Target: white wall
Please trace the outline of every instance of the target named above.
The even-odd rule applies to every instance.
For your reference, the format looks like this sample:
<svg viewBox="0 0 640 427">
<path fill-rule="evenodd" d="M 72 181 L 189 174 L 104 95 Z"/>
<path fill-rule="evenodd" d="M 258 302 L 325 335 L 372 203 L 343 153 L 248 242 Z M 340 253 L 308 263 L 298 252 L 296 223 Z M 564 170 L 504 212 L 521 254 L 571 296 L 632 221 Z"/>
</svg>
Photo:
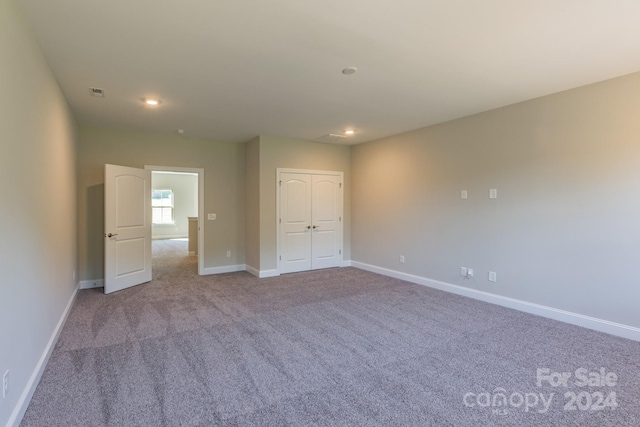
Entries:
<svg viewBox="0 0 640 427">
<path fill-rule="evenodd" d="M 181 173 L 152 172 L 152 189 L 157 190 L 168 189 L 173 191 L 174 195 L 174 225 L 158 225 L 154 224 L 152 227 L 152 239 L 171 238 L 188 238 L 188 217 L 198 217 L 197 202 L 197 183 L 198 179 L 197 175 Z"/>
<path fill-rule="evenodd" d="M 75 125 L 64 98 L 32 34 L 13 0 L 0 0 L 0 128 L 2 132 L 0 163 L 0 193 L 3 197 L 0 226 L 0 270 L 2 274 L 0 285 L 0 375 L 10 369 L 10 388 L 8 396 L 0 401 L 0 426 L 20 419 L 36 383 L 38 373 L 57 327 L 75 293 L 77 265 L 76 202 L 76 158 Z"/>
<path fill-rule="evenodd" d="M 640 250 L 640 74 L 634 74 L 356 146 L 352 150 L 352 259 L 362 263 L 638 328 L 640 324 L 640 289 L 635 271 Z M 474 267 L 476 278 L 471 280 L 460 277 L 460 266 Z M 490 283 L 487 279 L 488 270 L 497 272 L 497 283 Z M 490 188 L 498 189 L 498 199 L 490 200 L 488 196 Z M 461 200 L 460 190 L 468 190 L 468 200 Z M 399 263 L 399 255 L 406 255 L 406 264 Z"/>
</svg>

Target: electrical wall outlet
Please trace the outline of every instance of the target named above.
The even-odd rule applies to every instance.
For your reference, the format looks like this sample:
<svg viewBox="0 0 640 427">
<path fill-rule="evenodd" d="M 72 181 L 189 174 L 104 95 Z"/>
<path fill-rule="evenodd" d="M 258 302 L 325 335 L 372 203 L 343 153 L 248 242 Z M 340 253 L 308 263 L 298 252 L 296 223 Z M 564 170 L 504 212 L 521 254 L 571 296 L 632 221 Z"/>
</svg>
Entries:
<svg viewBox="0 0 640 427">
<path fill-rule="evenodd" d="M 2 397 L 5 398 L 9 390 L 9 370 L 7 370 L 4 374 L 2 378 Z"/>
<path fill-rule="evenodd" d="M 208 213 L 207 218 L 209 220 L 216 220 L 216 214 L 214 213 Z"/>
<path fill-rule="evenodd" d="M 404 255 L 400 255 L 399 260 L 400 263 L 405 263 L 405 259 Z"/>
<path fill-rule="evenodd" d="M 467 277 L 467 268 L 465 267 L 460 267 L 460 275 L 464 277 Z"/>
<path fill-rule="evenodd" d="M 231 257 L 231 251 L 229 250 L 227 250 L 226 255 L 227 257 Z"/>
<path fill-rule="evenodd" d="M 491 282 L 495 282 L 497 281 L 497 277 L 496 272 L 490 271 L 488 273 L 488 280 Z"/>
</svg>

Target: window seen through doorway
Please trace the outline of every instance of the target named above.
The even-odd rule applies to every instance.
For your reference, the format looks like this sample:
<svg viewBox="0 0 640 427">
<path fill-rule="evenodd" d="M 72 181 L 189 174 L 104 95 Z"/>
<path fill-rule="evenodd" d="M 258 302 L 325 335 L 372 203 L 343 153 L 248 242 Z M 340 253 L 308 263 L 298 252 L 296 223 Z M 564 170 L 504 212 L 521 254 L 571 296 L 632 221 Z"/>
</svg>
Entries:
<svg viewBox="0 0 640 427">
<path fill-rule="evenodd" d="M 152 190 L 152 220 L 153 224 L 174 224 L 174 195 L 172 190 L 166 189 L 160 190 Z"/>
</svg>

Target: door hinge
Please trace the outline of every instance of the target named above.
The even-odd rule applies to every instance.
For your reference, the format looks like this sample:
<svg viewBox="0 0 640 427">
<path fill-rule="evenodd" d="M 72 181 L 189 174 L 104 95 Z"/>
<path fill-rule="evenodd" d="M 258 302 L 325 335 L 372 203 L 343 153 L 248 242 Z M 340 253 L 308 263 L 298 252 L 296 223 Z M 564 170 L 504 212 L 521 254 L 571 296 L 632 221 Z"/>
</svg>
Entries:
<svg viewBox="0 0 640 427">
<path fill-rule="evenodd" d="M 342 183 L 340 183 L 339 186 L 339 188 L 342 188 Z"/>
<path fill-rule="evenodd" d="M 282 185 L 282 181 L 280 179 L 279 184 L 280 187 Z"/>
<path fill-rule="evenodd" d="M 282 259 L 280 255 L 279 258 L 280 261 Z"/>
<path fill-rule="evenodd" d="M 281 225 L 281 218 L 279 218 L 279 222 Z"/>
<path fill-rule="evenodd" d="M 342 254 L 342 252 L 343 251 L 339 250 L 339 254 Z"/>
<path fill-rule="evenodd" d="M 340 215 L 339 219 L 340 223 L 342 221 L 342 217 Z"/>
</svg>

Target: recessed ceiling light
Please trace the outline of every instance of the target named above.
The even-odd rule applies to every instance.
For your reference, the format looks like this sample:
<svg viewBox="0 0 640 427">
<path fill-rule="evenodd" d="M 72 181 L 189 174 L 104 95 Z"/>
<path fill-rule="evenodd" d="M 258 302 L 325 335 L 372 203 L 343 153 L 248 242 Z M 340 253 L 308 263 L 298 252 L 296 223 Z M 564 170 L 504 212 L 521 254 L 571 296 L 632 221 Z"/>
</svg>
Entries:
<svg viewBox="0 0 640 427">
<path fill-rule="evenodd" d="M 144 102 L 148 105 L 153 106 L 159 105 L 160 104 L 160 100 L 156 98 L 145 98 Z"/>
<path fill-rule="evenodd" d="M 357 68 L 355 67 L 347 67 L 342 70 L 342 73 L 346 75 L 354 74 L 357 70 Z"/>
<path fill-rule="evenodd" d="M 353 130 L 345 130 L 345 132 L 343 132 L 347 135 L 352 135 L 356 132 Z"/>
</svg>

